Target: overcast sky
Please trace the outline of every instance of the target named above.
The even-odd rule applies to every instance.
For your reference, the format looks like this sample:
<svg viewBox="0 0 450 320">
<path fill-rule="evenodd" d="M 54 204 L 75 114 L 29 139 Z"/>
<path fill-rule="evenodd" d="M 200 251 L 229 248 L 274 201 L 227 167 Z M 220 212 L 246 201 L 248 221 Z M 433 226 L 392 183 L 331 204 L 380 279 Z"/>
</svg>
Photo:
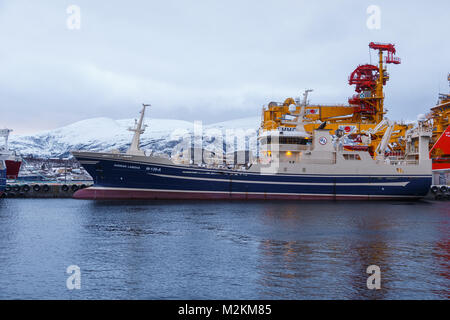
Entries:
<svg viewBox="0 0 450 320">
<path fill-rule="evenodd" d="M 132 118 L 136 116 L 142 102 L 151 103 L 150 117 L 203 121 L 207 123 L 260 115 L 262 104 L 300 95 L 305 88 L 313 88 L 311 103 L 345 103 L 354 92 L 348 84 L 348 76 L 357 65 L 370 62 L 368 43 L 374 41 L 395 43 L 403 64 L 387 66 L 391 77 L 386 88 L 386 104 L 390 118 L 398 120 L 416 119 L 417 114 L 426 112 L 436 103 L 438 91 L 448 92 L 447 74 L 450 70 L 450 44 L 449 37 L 450 1 L 286 1 L 241 0 L 201 1 L 118 1 L 104 0 L 38 1 L 0 0 L 0 127 L 13 128 L 16 133 L 31 133 L 39 130 L 55 128 L 91 117 Z M 368 29 L 366 22 L 370 15 L 365 10 L 373 4 L 381 8 L 381 29 Z M 67 7 L 77 5 L 81 11 L 80 29 L 69 29 Z M 376 55 L 372 52 L 372 62 L 376 63 Z"/>
</svg>

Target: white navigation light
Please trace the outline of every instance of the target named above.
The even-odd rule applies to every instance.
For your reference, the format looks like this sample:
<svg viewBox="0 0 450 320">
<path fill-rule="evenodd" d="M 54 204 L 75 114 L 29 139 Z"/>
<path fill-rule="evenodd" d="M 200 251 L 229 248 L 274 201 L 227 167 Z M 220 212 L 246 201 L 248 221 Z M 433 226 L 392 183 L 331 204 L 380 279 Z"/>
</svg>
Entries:
<svg viewBox="0 0 450 320">
<path fill-rule="evenodd" d="M 291 104 L 290 106 L 289 104 L 289 112 L 291 112 L 291 113 L 296 111 L 296 105 L 295 104 Z"/>
</svg>

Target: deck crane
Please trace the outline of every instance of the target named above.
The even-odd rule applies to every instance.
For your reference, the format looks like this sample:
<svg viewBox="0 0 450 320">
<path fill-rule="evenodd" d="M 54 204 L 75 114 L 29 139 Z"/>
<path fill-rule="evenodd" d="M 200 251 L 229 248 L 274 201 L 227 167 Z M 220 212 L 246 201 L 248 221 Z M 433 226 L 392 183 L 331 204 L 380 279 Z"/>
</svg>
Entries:
<svg viewBox="0 0 450 320">
<path fill-rule="evenodd" d="M 367 149 L 373 155 L 387 128 L 385 126 L 377 135 L 373 135 L 369 145 L 358 141 L 362 138 L 368 141 L 368 137 L 361 133 L 375 127 L 385 118 L 384 101 L 384 87 L 389 79 L 389 75 L 386 69 L 386 64 L 401 64 L 401 59 L 395 56 L 396 52 L 395 45 L 371 42 L 369 46 L 370 50 L 377 50 L 379 55 L 378 65 L 367 64 L 359 65 L 350 75 L 348 79 L 350 85 L 354 85 L 357 94 L 349 99 L 349 105 L 339 105 L 309 104 L 307 100 L 308 94 L 311 90 L 306 90 L 303 101 L 299 99 L 288 98 L 283 102 L 271 102 L 263 108 L 261 127 L 263 131 L 276 130 L 280 127 L 286 127 L 311 133 L 326 121 L 327 128 L 333 131 L 344 130 L 350 140 L 356 139 L 354 144 L 344 147 L 356 149 Z M 404 137 L 411 124 L 403 124 L 397 123 L 392 130 L 388 144 L 389 149 L 394 153 L 404 153 L 405 145 Z M 364 145 L 355 145 L 360 142 Z"/>
<path fill-rule="evenodd" d="M 369 138 L 368 144 L 370 145 L 372 142 L 372 136 L 381 131 L 385 130 L 385 132 L 381 140 L 377 145 L 375 149 L 375 158 L 377 154 L 381 154 L 385 159 L 385 152 L 391 139 L 392 134 L 396 123 L 388 119 L 383 119 L 378 125 L 363 132 L 367 134 Z"/>
</svg>

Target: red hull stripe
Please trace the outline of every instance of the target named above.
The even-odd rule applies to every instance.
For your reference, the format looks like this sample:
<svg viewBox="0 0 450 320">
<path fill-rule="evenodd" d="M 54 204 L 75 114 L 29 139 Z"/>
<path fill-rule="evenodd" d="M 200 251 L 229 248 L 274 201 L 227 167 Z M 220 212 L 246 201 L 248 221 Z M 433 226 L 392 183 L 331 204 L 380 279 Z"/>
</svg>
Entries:
<svg viewBox="0 0 450 320">
<path fill-rule="evenodd" d="M 263 200 L 315 200 L 319 199 L 328 200 L 363 200 L 399 199 L 404 198 L 413 199 L 422 197 L 411 196 L 385 195 L 381 196 L 371 195 L 344 195 L 322 194 L 291 194 L 263 193 L 217 192 L 195 191 L 169 190 L 160 190 L 138 189 L 90 187 L 76 192 L 73 196 L 76 199 L 102 200 L 121 199 L 125 200 L 132 199 L 172 200 Z"/>
</svg>

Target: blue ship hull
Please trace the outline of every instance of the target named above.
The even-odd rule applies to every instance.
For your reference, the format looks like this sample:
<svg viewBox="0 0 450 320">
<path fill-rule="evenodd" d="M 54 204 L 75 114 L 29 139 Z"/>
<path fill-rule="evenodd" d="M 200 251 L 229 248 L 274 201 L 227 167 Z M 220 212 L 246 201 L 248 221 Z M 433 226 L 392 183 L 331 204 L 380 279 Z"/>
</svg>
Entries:
<svg viewBox="0 0 450 320">
<path fill-rule="evenodd" d="M 296 199 L 402 199 L 421 198 L 428 193 L 431 182 L 431 174 L 421 175 L 335 175 L 313 174 L 269 174 L 232 170 L 211 169 L 189 166 L 164 164 L 118 159 L 106 159 L 102 157 L 75 155 L 94 180 L 94 186 L 78 191 L 73 197 L 81 199 Z"/>
<path fill-rule="evenodd" d="M 2 196 L 5 190 L 6 186 L 6 169 L 0 169 L 0 196 Z"/>
</svg>

